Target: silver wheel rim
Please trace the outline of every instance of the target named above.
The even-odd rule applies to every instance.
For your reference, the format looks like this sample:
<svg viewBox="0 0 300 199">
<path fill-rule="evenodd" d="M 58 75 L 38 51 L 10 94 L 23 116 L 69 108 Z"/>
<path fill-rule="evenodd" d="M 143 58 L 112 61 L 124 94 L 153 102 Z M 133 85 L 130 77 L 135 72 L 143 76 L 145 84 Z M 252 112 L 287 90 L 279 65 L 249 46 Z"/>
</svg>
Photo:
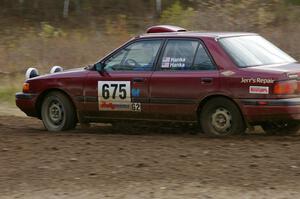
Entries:
<svg viewBox="0 0 300 199">
<path fill-rule="evenodd" d="M 56 125 L 60 125 L 63 121 L 64 117 L 64 112 L 62 104 L 57 100 L 52 100 L 49 106 L 48 111 L 48 115 L 51 122 L 52 123 Z"/>
<path fill-rule="evenodd" d="M 211 119 L 211 123 L 214 129 L 220 133 L 225 134 L 223 133 L 227 133 L 231 130 L 232 124 L 232 118 L 231 114 L 227 109 L 223 108 L 219 108 L 215 110 L 215 111 L 212 115 Z"/>
</svg>

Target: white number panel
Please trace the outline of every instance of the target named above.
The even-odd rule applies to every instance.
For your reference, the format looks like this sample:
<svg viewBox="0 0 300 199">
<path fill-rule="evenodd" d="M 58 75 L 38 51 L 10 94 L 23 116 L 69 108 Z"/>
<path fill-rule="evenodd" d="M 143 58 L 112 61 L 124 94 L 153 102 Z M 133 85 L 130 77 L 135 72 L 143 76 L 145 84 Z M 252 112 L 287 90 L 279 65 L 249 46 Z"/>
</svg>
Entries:
<svg viewBox="0 0 300 199">
<path fill-rule="evenodd" d="M 99 81 L 98 84 L 98 92 L 99 110 L 102 111 L 141 111 L 141 104 L 139 103 L 132 103 L 131 96 L 131 82 L 129 81 Z"/>
<path fill-rule="evenodd" d="M 99 97 L 101 101 L 111 101 L 122 102 L 131 101 L 130 85 L 130 81 L 99 81 L 98 84 L 98 97 Z"/>
</svg>

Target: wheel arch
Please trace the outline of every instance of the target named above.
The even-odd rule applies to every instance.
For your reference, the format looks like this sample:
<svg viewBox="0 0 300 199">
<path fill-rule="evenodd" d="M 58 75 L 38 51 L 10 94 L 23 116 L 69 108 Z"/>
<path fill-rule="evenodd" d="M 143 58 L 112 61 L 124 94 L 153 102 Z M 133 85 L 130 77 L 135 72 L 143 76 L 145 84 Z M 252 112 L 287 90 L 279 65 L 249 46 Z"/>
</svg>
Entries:
<svg viewBox="0 0 300 199">
<path fill-rule="evenodd" d="M 245 124 L 247 125 L 247 123 L 245 117 L 241 108 L 239 104 L 234 100 L 230 97 L 222 94 L 213 94 L 215 95 L 210 95 L 203 98 L 200 102 L 197 109 L 197 118 L 199 122 L 200 120 L 200 116 L 202 109 L 206 103 L 210 101 L 211 99 L 218 98 L 225 98 L 229 100 L 233 103 L 235 104 L 239 111 Z"/>
<path fill-rule="evenodd" d="M 72 98 L 67 92 L 61 89 L 57 88 L 51 88 L 49 89 L 48 89 L 42 92 L 38 97 L 36 103 L 36 108 L 39 120 L 40 118 L 41 120 L 41 110 L 42 104 L 45 98 L 49 93 L 54 92 L 59 92 L 64 94 L 70 101 L 72 105 L 76 112 L 76 106 L 73 99 Z"/>
</svg>

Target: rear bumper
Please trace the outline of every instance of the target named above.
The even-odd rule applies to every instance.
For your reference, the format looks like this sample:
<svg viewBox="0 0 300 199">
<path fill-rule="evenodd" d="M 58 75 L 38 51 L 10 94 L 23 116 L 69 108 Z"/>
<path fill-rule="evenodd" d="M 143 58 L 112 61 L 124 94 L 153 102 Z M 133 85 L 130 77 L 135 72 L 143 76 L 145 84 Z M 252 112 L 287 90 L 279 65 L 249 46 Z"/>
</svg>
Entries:
<svg viewBox="0 0 300 199">
<path fill-rule="evenodd" d="M 17 107 L 19 107 L 26 115 L 34 117 L 38 117 L 39 115 L 37 110 L 36 109 L 36 104 L 37 96 L 36 94 L 28 93 L 16 93 L 15 98 L 16 96 L 16 103 Z"/>
<path fill-rule="evenodd" d="M 289 120 L 300 120 L 300 98 L 292 98 L 288 99 L 240 99 L 238 100 L 240 104 L 241 108 L 246 120 L 250 123 L 257 123 L 265 121 L 284 120 L 288 121 Z"/>
</svg>

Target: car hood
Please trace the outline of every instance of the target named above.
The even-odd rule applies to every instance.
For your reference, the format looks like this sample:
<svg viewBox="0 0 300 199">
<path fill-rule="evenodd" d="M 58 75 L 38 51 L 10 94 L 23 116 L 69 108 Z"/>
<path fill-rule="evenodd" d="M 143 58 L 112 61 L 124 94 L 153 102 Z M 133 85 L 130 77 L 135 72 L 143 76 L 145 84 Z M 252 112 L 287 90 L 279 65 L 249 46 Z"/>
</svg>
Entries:
<svg viewBox="0 0 300 199">
<path fill-rule="evenodd" d="M 48 74 L 46 75 L 50 75 L 65 74 L 77 72 L 85 71 L 85 68 L 83 67 L 79 67 L 81 68 L 68 69 L 61 72 L 54 73 L 52 74 Z"/>
<path fill-rule="evenodd" d="M 82 73 L 87 70 L 83 67 L 80 68 L 70 69 L 60 72 L 50 74 L 46 74 L 42 75 L 29 79 L 30 80 L 47 79 L 55 78 L 72 77 L 78 76 L 78 74 Z"/>
</svg>

